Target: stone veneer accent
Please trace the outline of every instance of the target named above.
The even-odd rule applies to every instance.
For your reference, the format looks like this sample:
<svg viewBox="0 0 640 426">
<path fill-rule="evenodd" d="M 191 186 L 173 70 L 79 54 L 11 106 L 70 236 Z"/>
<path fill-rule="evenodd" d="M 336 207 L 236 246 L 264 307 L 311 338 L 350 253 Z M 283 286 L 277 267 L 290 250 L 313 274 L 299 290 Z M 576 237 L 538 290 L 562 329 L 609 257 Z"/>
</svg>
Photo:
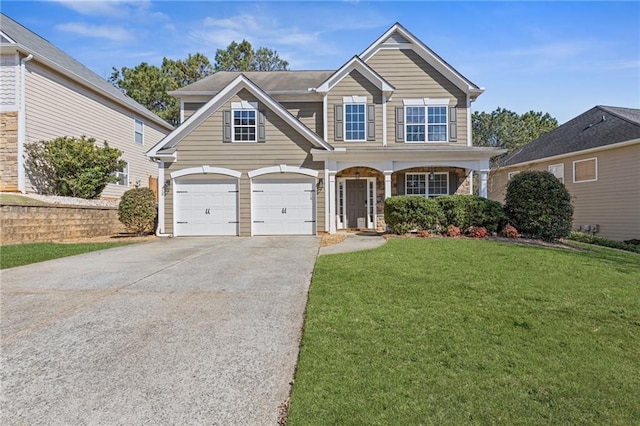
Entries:
<svg viewBox="0 0 640 426">
<path fill-rule="evenodd" d="M 53 205 L 54 206 L 31 206 L 2 204 L 0 208 L 0 244 L 60 241 L 91 237 L 110 236 L 126 232 L 124 225 L 118 220 L 118 208 L 113 208 Z"/>
<path fill-rule="evenodd" d="M 18 148 L 18 112 L 4 112 L 0 114 L 0 191 L 7 192 L 18 192 L 18 164 L 17 160 Z"/>
</svg>

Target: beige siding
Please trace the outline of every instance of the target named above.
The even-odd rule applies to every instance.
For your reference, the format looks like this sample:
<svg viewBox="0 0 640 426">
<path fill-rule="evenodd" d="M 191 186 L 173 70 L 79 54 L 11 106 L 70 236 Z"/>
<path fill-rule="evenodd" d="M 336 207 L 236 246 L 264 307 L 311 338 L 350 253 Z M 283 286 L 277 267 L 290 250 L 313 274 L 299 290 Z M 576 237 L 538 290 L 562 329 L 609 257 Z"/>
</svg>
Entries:
<svg viewBox="0 0 640 426">
<path fill-rule="evenodd" d="M 321 137 L 323 137 L 323 106 L 321 102 L 282 102 L 280 104 L 312 131 Z"/>
<path fill-rule="evenodd" d="M 354 70 L 336 85 L 327 95 L 327 99 L 328 109 L 327 113 L 328 129 L 328 142 L 334 146 L 382 146 L 382 93 L 378 88 L 359 72 Z M 349 141 L 335 141 L 335 105 L 342 105 L 344 96 L 366 96 L 367 100 L 367 104 L 376 104 L 376 140 L 363 142 Z"/>
<path fill-rule="evenodd" d="M 231 108 L 231 102 L 243 100 L 251 102 L 258 101 L 244 89 L 235 96 L 224 106 L 212 114 L 197 128 L 183 139 L 177 146 L 177 161 L 166 170 L 167 179 L 170 172 L 205 165 L 226 168 L 242 172 L 239 188 L 240 220 L 240 234 L 247 237 L 251 232 L 251 203 L 250 182 L 247 173 L 260 168 L 283 164 L 323 171 L 323 163 L 312 161 L 310 150 L 314 146 L 272 111 L 267 110 L 265 106 L 259 103 L 258 109 L 266 109 L 266 142 L 262 143 L 222 143 L 223 126 L 223 110 Z M 172 189 L 167 192 L 165 204 L 165 232 L 169 233 L 173 232 Z M 324 232 L 324 191 L 317 194 L 317 232 Z"/>
<path fill-rule="evenodd" d="M 461 90 L 413 51 L 405 49 L 382 49 L 369 59 L 366 63 L 390 83 L 395 89 L 392 99 L 387 105 L 387 136 L 389 145 L 395 144 L 396 137 L 395 130 L 395 108 L 403 106 L 403 99 L 428 98 L 446 98 L 450 99 L 449 107 L 457 106 L 457 141 L 449 143 L 459 145 L 467 145 L 467 120 L 468 110 L 466 106 L 466 96 Z"/>
<path fill-rule="evenodd" d="M 0 111 L 13 111 L 17 110 L 18 104 L 18 73 L 19 67 L 17 54 L 2 54 L 0 57 Z"/>
<path fill-rule="evenodd" d="M 146 157 L 145 153 L 149 149 L 167 134 L 167 130 L 64 77 L 60 74 L 35 62 L 27 62 L 26 113 L 26 143 L 52 139 L 62 136 L 79 136 L 84 135 L 94 138 L 100 143 L 106 140 L 110 146 L 120 149 L 123 153 L 122 158 L 129 164 L 129 187 L 112 184 L 107 185 L 102 195 L 103 198 L 117 198 L 139 181 L 141 186 L 147 186 L 149 176 L 157 176 L 157 166 Z M 134 143 L 134 116 L 144 123 L 144 140 L 142 145 Z M 28 182 L 28 191 L 34 191 L 32 185 Z"/>
<path fill-rule="evenodd" d="M 565 184 L 571 195 L 574 208 L 573 228 L 577 229 L 584 225 L 599 224 L 599 231 L 597 235 L 614 240 L 640 239 L 640 166 L 640 143 L 629 146 L 611 149 L 589 154 L 577 155 L 559 160 L 542 162 L 518 168 L 505 168 L 492 173 L 489 184 L 489 198 L 503 202 L 506 189 L 508 171 L 539 170 L 547 171 L 549 165 L 564 164 L 564 178 Z M 597 181 L 573 183 L 573 161 L 597 157 Z"/>
<path fill-rule="evenodd" d="M 204 102 L 185 102 L 183 105 L 183 122 L 185 121 L 194 113 L 201 107 L 206 103 Z"/>
</svg>

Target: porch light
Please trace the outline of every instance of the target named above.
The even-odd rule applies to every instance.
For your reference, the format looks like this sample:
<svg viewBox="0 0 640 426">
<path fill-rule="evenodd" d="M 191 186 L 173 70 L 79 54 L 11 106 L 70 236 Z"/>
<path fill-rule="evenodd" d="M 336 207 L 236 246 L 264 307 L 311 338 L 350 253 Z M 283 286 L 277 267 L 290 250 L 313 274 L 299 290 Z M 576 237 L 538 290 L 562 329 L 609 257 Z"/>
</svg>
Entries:
<svg viewBox="0 0 640 426">
<path fill-rule="evenodd" d="M 317 184 L 317 190 L 318 192 L 322 191 L 324 184 L 324 180 L 323 178 L 319 178 Z"/>
</svg>

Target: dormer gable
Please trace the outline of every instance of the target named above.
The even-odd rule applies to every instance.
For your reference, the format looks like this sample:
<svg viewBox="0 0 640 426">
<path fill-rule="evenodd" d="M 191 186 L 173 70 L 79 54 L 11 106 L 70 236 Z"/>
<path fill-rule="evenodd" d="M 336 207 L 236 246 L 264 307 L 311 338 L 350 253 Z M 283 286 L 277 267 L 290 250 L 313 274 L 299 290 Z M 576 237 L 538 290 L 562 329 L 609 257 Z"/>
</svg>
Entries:
<svg viewBox="0 0 640 426">
<path fill-rule="evenodd" d="M 389 98 L 394 90 L 394 87 L 356 55 L 352 58 L 339 69 L 323 82 L 320 86 L 316 88 L 316 92 L 321 93 L 327 93 L 348 75 L 353 71 L 356 70 L 385 94 Z"/>
</svg>

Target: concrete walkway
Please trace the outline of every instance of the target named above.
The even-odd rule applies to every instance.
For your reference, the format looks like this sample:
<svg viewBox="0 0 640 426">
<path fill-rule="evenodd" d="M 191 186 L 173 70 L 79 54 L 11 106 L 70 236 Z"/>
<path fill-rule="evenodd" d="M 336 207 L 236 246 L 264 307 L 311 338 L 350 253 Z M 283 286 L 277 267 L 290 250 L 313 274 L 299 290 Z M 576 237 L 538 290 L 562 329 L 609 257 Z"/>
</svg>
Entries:
<svg viewBox="0 0 640 426">
<path fill-rule="evenodd" d="M 297 358 L 306 299 L 320 240 L 316 237 L 223 237 L 215 238 L 174 238 L 111 249 L 1 271 L 1 371 L 0 424 L 93 424 L 97 425 L 140 424 L 275 425 L 279 406 L 287 398 Z"/>
<path fill-rule="evenodd" d="M 376 233 L 360 232 L 355 233 L 344 233 L 346 238 L 342 242 L 321 248 L 319 253 L 322 255 L 327 254 L 334 254 L 351 252 L 374 249 L 386 243 L 386 239 Z"/>
</svg>

